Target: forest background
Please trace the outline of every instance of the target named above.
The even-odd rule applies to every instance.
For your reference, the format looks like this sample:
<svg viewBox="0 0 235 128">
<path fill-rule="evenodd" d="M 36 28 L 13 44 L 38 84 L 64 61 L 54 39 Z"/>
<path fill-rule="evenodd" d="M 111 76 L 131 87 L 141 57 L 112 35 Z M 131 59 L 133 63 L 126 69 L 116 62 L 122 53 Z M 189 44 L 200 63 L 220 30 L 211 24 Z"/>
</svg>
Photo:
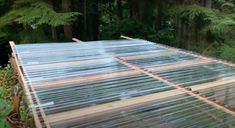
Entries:
<svg viewBox="0 0 235 128">
<path fill-rule="evenodd" d="M 194 51 L 207 56 L 211 56 L 224 59 L 235 62 L 235 0 L 0 0 L 0 65 L 3 66 L 7 64 L 10 51 L 8 41 L 12 40 L 19 44 L 20 43 L 64 42 L 71 41 L 72 36 L 85 41 L 92 40 L 118 39 L 122 34 L 134 38 L 139 38 L 176 47 Z"/>
</svg>

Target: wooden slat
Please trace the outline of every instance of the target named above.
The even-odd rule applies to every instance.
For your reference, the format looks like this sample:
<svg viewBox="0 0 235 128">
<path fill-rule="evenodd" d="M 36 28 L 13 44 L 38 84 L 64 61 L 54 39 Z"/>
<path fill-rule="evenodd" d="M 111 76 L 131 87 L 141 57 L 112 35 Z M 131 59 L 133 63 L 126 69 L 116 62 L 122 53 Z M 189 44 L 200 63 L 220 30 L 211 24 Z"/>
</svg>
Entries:
<svg viewBox="0 0 235 128">
<path fill-rule="evenodd" d="M 33 102 L 33 98 L 29 95 L 27 94 L 30 94 L 28 86 L 26 85 L 25 80 L 25 79 L 20 68 L 20 63 L 19 65 L 18 59 L 16 55 L 16 51 L 14 42 L 10 41 L 9 43 L 10 43 L 11 48 L 13 52 L 12 53 L 12 57 L 14 58 L 11 58 L 12 63 L 14 66 L 12 67 L 16 69 L 13 69 L 18 73 L 19 81 L 19 82 L 23 88 L 26 93 L 27 98 L 29 105 L 33 105 L 34 104 Z M 31 108 L 33 115 L 36 127 L 42 127 L 42 125 L 41 124 L 35 108 Z M 40 110 L 42 115 L 42 117 L 44 117 L 44 121 L 47 128 L 50 128 L 50 126 L 46 119 L 45 118 L 46 117 L 44 112 L 41 108 Z M 38 103 L 40 104 L 40 103 L 37 97 L 35 95 L 37 102 Z M 33 88 L 32 89 L 34 92 Z"/>
<path fill-rule="evenodd" d="M 124 39 L 131 40 L 136 40 L 136 39 L 126 36 L 122 35 L 119 37 Z"/>
<path fill-rule="evenodd" d="M 76 38 L 72 38 L 72 40 L 79 43 L 83 43 L 84 42 Z"/>
</svg>

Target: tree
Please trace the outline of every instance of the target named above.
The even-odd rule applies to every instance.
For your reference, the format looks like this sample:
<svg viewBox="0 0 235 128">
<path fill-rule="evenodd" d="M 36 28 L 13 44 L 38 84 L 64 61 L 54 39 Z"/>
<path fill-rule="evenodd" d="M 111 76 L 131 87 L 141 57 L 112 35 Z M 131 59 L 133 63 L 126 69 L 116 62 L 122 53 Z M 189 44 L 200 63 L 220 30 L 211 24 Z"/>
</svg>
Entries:
<svg viewBox="0 0 235 128">
<path fill-rule="evenodd" d="M 54 27 L 64 25 L 69 25 L 71 22 L 76 20 L 76 17 L 80 14 L 76 12 L 74 12 L 58 13 L 54 11 L 52 6 L 48 3 L 42 0 L 16 0 L 12 6 L 12 7 L 6 14 L 1 17 L 0 18 L 0 28 L 2 28 L 11 25 L 21 25 L 23 30 L 30 29 L 37 29 L 41 27 L 49 25 Z"/>
<path fill-rule="evenodd" d="M 71 12 L 72 10 L 72 0 L 62 0 L 62 8 L 63 12 Z M 66 39 L 71 39 L 73 35 L 72 34 L 72 26 L 70 25 L 64 25 L 64 34 Z"/>
</svg>

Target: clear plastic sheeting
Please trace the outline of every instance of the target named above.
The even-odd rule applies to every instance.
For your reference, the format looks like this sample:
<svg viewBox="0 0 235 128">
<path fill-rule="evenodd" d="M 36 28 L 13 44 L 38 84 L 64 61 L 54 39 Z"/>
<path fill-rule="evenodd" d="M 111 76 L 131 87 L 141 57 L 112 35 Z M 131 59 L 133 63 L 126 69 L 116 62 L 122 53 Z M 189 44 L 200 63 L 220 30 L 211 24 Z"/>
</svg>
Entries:
<svg viewBox="0 0 235 128">
<path fill-rule="evenodd" d="M 115 101 L 129 99 L 135 97 L 146 95 L 150 94 L 170 90 L 174 88 L 167 85 L 150 77 L 143 74 L 138 75 L 125 77 L 99 81 L 93 82 L 88 84 L 78 85 L 69 85 L 69 87 L 63 87 L 61 88 L 42 91 L 38 91 L 37 94 L 42 104 L 47 103 L 52 101 L 55 103 L 50 106 L 44 107 L 46 114 L 56 113 L 85 107 L 93 106 L 98 104 L 102 104 Z"/>
<path fill-rule="evenodd" d="M 221 86 L 210 88 L 205 90 L 201 90 L 200 93 L 201 96 L 208 97 L 209 100 L 214 101 L 221 105 L 229 108 L 230 109 L 235 110 L 235 83 L 230 83 L 232 84 L 227 84 L 223 86 Z"/>
<path fill-rule="evenodd" d="M 15 58 L 19 63 L 19 67 L 22 72 L 24 79 L 23 83 L 25 84 L 28 94 L 26 94 L 32 101 L 30 105 L 32 109 L 35 109 L 34 116 L 38 117 L 39 124 L 42 123 L 42 128 L 46 124 L 51 127 L 62 128 L 122 128 L 183 128 L 196 127 L 205 128 L 212 127 L 216 128 L 229 127 L 235 127 L 235 67 L 231 64 L 199 56 L 179 49 L 171 48 L 158 44 L 142 40 L 111 40 L 107 41 L 101 41 L 58 43 L 23 44 L 11 46 L 15 54 Z"/>
<path fill-rule="evenodd" d="M 162 56 L 158 57 L 158 56 L 156 57 L 152 56 L 154 57 L 143 58 L 132 60 L 127 61 L 132 64 L 139 65 L 137 66 L 143 67 L 160 66 L 162 66 L 168 64 L 179 62 L 183 62 L 185 61 L 197 59 L 198 58 L 193 56 L 180 53 L 181 54 L 177 54 Z"/>
<path fill-rule="evenodd" d="M 235 67 L 233 67 L 226 65 L 222 63 L 213 63 L 209 64 L 197 66 L 194 66 L 185 68 L 177 69 L 169 71 L 161 72 L 157 72 L 157 74 L 158 74 L 162 77 L 169 80 L 178 85 L 185 86 L 191 86 L 206 83 L 215 81 L 220 80 L 235 78 Z"/>
<path fill-rule="evenodd" d="M 108 73 L 117 72 L 122 71 L 131 70 L 130 68 L 112 59 L 105 59 L 107 60 L 97 61 L 93 62 L 84 64 L 78 63 L 71 64 L 60 66 L 56 65 L 52 66 L 49 67 L 45 66 L 42 68 L 35 68 L 31 69 L 26 67 L 27 78 L 31 81 L 32 84 L 37 83 L 48 81 L 54 80 L 63 79 L 74 77 L 80 77 L 96 75 Z"/>
<path fill-rule="evenodd" d="M 78 122 L 71 122 L 68 124 L 66 124 L 66 121 L 61 124 L 60 122 L 53 124 L 55 128 L 56 127 L 60 128 L 64 127 L 79 128 L 118 128 L 161 128 L 210 128 L 235 127 L 235 118 L 232 116 L 220 110 L 216 109 L 209 105 L 193 97 L 189 96 L 181 96 L 176 99 L 172 98 L 171 100 L 167 101 L 161 101 L 155 102 L 141 106 L 135 107 L 131 107 L 128 109 L 124 109 L 114 112 L 109 113 L 104 115 L 95 116 L 91 118 L 77 121 Z"/>
<path fill-rule="evenodd" d="M 94 59 L 105 58 L 115 56 L 120 56 L 133 55 L 140 54 L 144 52 L 148 52 L 151 53 L 163 51 L 164 49 L 146 41 L 138 40 L 136 41 L 109 41 L 91 42 L 87 43 L 89 44 L 79 43 L 67 43 L 45 44 L 39 44 L 31 45 L 33 44 L 19 45 L 17 46 L 17 50 L 21 56 L 22 64 L 26 66 L 28 65 L 32 65 L 45 64 L 52 63 L 67 62 L 72 61 L 89 60 Z M 49 57 L 49 56 L 53 56 L 54 57 Z"/>
</svg>

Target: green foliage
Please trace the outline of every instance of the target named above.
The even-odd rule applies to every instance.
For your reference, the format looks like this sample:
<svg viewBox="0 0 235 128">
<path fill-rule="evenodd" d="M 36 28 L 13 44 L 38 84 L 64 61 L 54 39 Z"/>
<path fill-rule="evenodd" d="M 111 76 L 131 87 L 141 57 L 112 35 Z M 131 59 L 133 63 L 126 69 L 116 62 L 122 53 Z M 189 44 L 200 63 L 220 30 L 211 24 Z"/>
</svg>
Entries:
<svg viewBox="0 0 235 128">
<path fill-rule="evenodd" d="M 193 33 L 191 34 L 196 34 L 196 36 L 200 37 L 199 43 L 197 42 L 193 42 L 190 48 L 189 49 L 211 56 L 218 57 L 232 61 L 234 61 L 234 53 L 235 49 L 234 45 L 235 35 L 234 31 L 235 29 L 234 3 L 230 0 L 218 0 L 214 1 L 214 8 L 212 9 L 210 8 L 200 6 L 202 5 L 197 4 L 185 5 L 181 5 L 174 7 L 171 9 L 169 14 L 174 18 L 180 18 L 180 20 L 190 28 L 194 28 L 196 25 L 196 30 L 200 33 Z M 192 31 L 188 31 L 186 34 L 191 32 Z M 180 42 L 183 43 L 185 42 Z"/>
<path fill-rule="evenodd" d="M 192 23 L 193 20 L 200 20 L 200 22 L 207 23 L 212 21 L 213 17 L 215 17 L 215 14 L 213 10 L 208 8 L 197 5 L 180 5 L 182 6 L 177 6 L 172 8 L 169 13 L 171 16 L 176 17 L 180 17 L 181 19 L 187 23 Z"/>
<path fill-rule="evenodd" d="M 6 118 L 10 113 L 13 109 L 12 102 L 12 88 L 16 83 L 16 81 L 12 80 L 13 81 L 8 81 L 11 79 L 13 72 L 10 68 L 2 68 L 4 69 L 0 69 L 0 126 L 6 128 L 10 128 L 10 127 L 6 119 Z"/>
<path fill-rule="evenodd" d="M 225 41 L 226 39 L 230 39 L 234 37 L 235 33 L 234 34 L 235 26 L 235 20 L 229 17 L 223 16 L 221 17 L 214 18 L 214 19 L 211 24 L 206 27 L 205 26 L 205 30 L 210 32 L 210 34 L 212 34 L 215 40 L 219 41 L 219 39 L 223 39 Z"/>
<path fill-rule="evenodd" d="M 10 128 L 10 126 L 6 119 L 6 118 L 13 109 L 12 104 L 8 102 L 5 100 L 0 99 L 0 126 L 4 128 Z M 1 94 L 1 90 L 0 88 L 0 92 Z"/>
<path fill-rule="evenodd" d="M 220 58 L 222 58 L 229 61 L 235 62 L 235 55 L 234 57 L 235 53 L 235 42 L 234 41 L 226 44 L 225 44 L 221 47 L 221 51 Z"/>
<path fill-rule="evenodd" d="M 121 34 L 122 35 L 126 35 L 130 36 L 134 38 L 139 38 L 152 39 L 156 38 L 156 31 L 148 26 L 136 21 L 137 20 L 129 19 L 124 19 L 124 20 L 117 22 L 108 23 L 104 24 L 105 25 L 101 27 L 101 34 L 100 32 L 101 38 L 106 39 L 119 38 Z"/>
<path fill-rule="evenodd" d="M 173 29 L 168 28 L 158 31 L 157 32 L 154 28 L 147 25 L 141 23 L 135 20 L 131 19 L 124 19 L 124 20 L 117 22 L 108 23 L 104 23 L 104 25 L 100 27 L 100 32 L 101 30 L 100 37 L 102 39 L 116 39 L 120 37 L 120 35 L 127 35 L 131 37 L 136 38 L 146 39 L 152 41 L 159 42 L 167 44 L 171 44 L 173 43 L 175 38 Z"/>
<path fill-rule="evenodd" d="M 206 0 L 189 0 L 191 1 L 179 0 L 175 1 L 169 0 L 163 1 L 159 0 L 139 1 L 118 0 L 92 1 L 87 1 L 84 3 L 79 3 L 79 0 L 74 0 L 72 8 L 75 11 L 83 12 L 83 15 L 77 12 L 62 13 L 61 0 L 48 1 L 44 0 L 16 0 L 12 1 L 4 0 L 0 0 L 0 38 L 1 46 L 5 46 L 8 45 L 8 40 L 13 40 L 20 43 L 35 42 L 51 42 L 53 34 L 53 40 L 58 40 L 62 41 L 64 39 L 63 32 L 63 25 L 74 25 L 73 33 L 75 33 L 78 38 L 94 38 L 98 31 L 93 31 L 93 27 L 99 25 L 99 39 L 117 39 L 121 34 L 135 38 L 141 38 L 177 47 L 185 48 L 209 55 L 213 55 L 225 58 L 228 53 L 225 53 L 226 50 L 232 51 L 233 47 L 227 48 L 235 39 L 235 0 L 212 0 L 212 6 L 205 4 Z M 99 14 L 98 18 L 92 15 L 93 13 Z M 92 12 L 95 10 L 99 12 Z M 97 7 L 97 9 L 92 8 Z M 79 14 L 79 19 L 77 18 Z"/>
<path fill-rule="evenodd" d="M 12 100 L 13 92 L 13 87 L 17 84 L 17 80 L 15 79 L 13 79 L 13 74 L 14 74 L 11 68 L 9 67 L 4 67 L 6 68 L 1 68 L 0 71 L 0 99 L 8 101 L 11 101 Z"/>
<path fill-rule="evenodd" d="M 14 94 L 13 93 L 13 89 L 16 85 L 18 86 L 17 80 L 15 78 L 13 70 L 10 67 L 0 68 L 0 126 L 6 128 L 10 127 L 6 119 L 9 115 L 11 111 L 12 113 L 13 107 L 13 98 Z M 23 103 L 22 105 L 23 101 L 22 102 L 20 108 L 20 117 L 21 121 L 26 121 L 30 119 L 31 118 L 29 114 L 30 113 L 28 108 Z M 25 95 L 24 94 L 22 100 L 27 100 L 25 98 Z"/>
<path fill-rule="evenodd" d="M 170 28 L 166 28 L 164 29 L 163 29 L 157 32 L 157 40 L 155 41 L 162 43 L 172 46 L 176 46 L 175 42 L 174 29 Z"/>
<path fill-rule="evenodd" d="M 32 24 L 41 25 L 46 24 L 52 26 L 68 25 L 69 24 L 73 21 L 77 19 L 75 18 L 80 14 L 77 12 L 59 13 L 55 12 L 51 6 L 47 3 L 41 0 L 17 0 L 10 11 L 2 17 L 1 16 L 0 23 L 0 27 L 3 26 L 5 26 L 7 24 L 11 24 L 12 22 L 16 22 L 20 24 L 30 25 Z"/>
<path fill-rule="evenodd" d="M 43 26 L 38 26 L 38 28 L 36 29 L 29 29 L 20 31 L 17 35 L 18 36 L 14 38 L 17 39 L 22 43 L 27 43 L 32 42 L 36 43 L 41 42 L 50 42 L 50 33 L 46 31 L 45 30 Z"/>
</svg>

